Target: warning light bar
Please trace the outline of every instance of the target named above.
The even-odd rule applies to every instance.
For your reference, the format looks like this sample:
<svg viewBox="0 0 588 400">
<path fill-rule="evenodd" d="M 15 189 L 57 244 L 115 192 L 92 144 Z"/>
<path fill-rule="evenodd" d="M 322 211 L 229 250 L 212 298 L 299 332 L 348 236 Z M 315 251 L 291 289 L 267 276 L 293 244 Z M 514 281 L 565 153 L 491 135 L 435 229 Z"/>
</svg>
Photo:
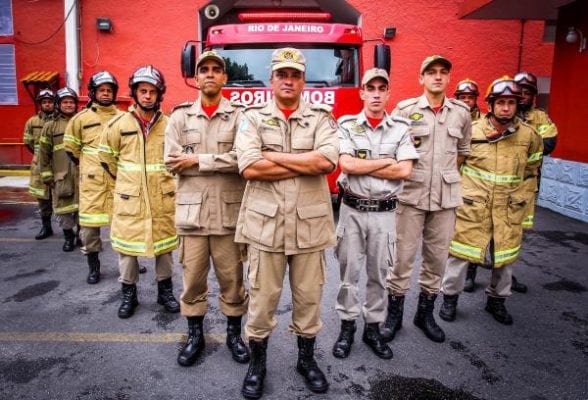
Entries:
<svg viewBox="0 0 588 400">
<path fill-rule="evenodd" d="M 293 22 L 326 22 L 331 20 L 331 13 L 325 12 L 295 12 L 297 11 L 287 12 L 257 11 L 259 12 L 249 12 L 239 13 L 238 16 L 239 20 L 244 23 L 251 22 L 282 22 L 286 21 Z"/>
</svg>

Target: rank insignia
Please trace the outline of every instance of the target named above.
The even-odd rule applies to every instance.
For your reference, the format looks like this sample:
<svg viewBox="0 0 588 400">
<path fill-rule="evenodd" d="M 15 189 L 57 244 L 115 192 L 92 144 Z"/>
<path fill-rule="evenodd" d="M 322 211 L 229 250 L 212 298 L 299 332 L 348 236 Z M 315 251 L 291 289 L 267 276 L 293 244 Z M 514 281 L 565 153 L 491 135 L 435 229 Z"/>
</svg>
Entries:
<svg viewBox="0 0 588 400">
<path fill-rule="evenodd" d="M 417 121 L 423 118 L 424 115 L 420 113 L 413 113 L 409 115 L 409 119 L 414 120 L 412 121 Z"/>
<path fill-rule="evenodd" d="M 355 133 L 360 134 L 365 133 L 366 129 L 362 126 L 357 124 L 358 123 L 354 123 L 352 127 L 351 128 Z"/>
<path fill-rule="evenodd" d="M 367 159 L 369 152 L 369 150 L 365 149 L 360 149 L 356 150 L 356 157 L 362 159 Z"/>
<path fill-rule="evenodd" d="M 270 126 L 279 126 L 279 121 L 276 117 L 272 118 L 264 121 L 262 121 L 266 124 Z"/>
<path fill-rule="evenodd" d="M 419 148 L 422 143 L 422 138 L 420 137 L 411 136 L 412 140 L 412 142 L 415 148 Z"/>
</svg>

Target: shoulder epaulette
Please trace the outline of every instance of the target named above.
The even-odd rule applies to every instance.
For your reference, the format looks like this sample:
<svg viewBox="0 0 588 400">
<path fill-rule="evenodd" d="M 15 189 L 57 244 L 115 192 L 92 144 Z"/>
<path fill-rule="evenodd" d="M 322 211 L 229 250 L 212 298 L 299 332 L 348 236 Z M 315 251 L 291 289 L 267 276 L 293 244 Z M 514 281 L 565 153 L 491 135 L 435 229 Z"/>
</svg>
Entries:
<svg viewBox="0 0 588 400">
<path fill-rule="evenodd" d="M 355 115 L 343 115 L 345 116 L 340 117 L 337 122 L 341 125 L 342 124 L 352 121 L 356 121 L 357 116 Z"/>
<path fill-rule="evenodd" d="M 330 114 L 331 113 L 333 108 L 331 106 L 323 104 L 311 104 L 310 103 L 309 108 L 316 111 L 322 111 Z"/>
<path fill-rule="evenodd" d="M 267 103 L 256 103 L 249 105 L 245 106 L 246 110 L 259 109 L 266 107 Z"/>
<path fill-rule="evenodd" d="M 246 106 L 242 103 L 237 101 L 231 101 L 229 102 L 231 106 L 235 107 L 239 107 L 243 108 Z"/>
<path fill-rule="evenodd" d="M 194 103 L 194 102 L 187 101 L 177 105 L 172 109 L 172 113 L 173 112 L 177 109 L 183 108 L 187 108 L 191 107 Z"/>
<path fill-rule="evenodd" d="M 470 107 L 462 101 L 452 98 L 447 99 L 453 104 L 457 105 L 463 108 L 469 113 L 470 113 Z"/>
<path fill-rule="evenodd" d="M 390 116 L 389 118 L 393 121 L 405 124 L 409 126 L 411 125 L 411 120 L 409 120 L 409 119 L 397 116 Z"/>
<path fill-rule="evenodd" d="M 108 122 L 108 127 L 111 128 L 117 121 L 123 117 L 126 113 L 121 113 L 121 114 L 114 117 Z"/>
<path fill-rule="evenodd" d="M 418 102 L 419 98 L 417 97 L 418 98 L 414 98 L 406 99 L 401 101 L 397 104 L 397 108 L 400 109 L 400 110 L 412 105 L 416 104 Z"/>
</svg>

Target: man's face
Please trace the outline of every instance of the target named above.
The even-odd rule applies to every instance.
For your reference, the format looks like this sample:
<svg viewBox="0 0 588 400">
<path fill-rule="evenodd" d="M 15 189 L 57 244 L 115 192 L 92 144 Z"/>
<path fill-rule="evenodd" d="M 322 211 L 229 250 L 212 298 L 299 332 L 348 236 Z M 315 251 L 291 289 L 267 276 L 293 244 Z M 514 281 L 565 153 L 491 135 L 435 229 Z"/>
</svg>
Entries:
<svg viewBox="0 0 588 400">
<path fill-rule="evenodd" d="M 495 101 L 492 108 L 492 112 L 497 118 L 507 120 L 514 118 L 516 112 L 517 106 L 517 98 L 513 97 L 498 97 Z"/>
<path fill-rule="evenodd" d="M 471 110 L 476 106 L 477 100 L 477 96 L 472 94 L 458 94 L 457 99 L 465 103 L 470 109 Z"/>
<path fill-rule="evenodd" d="M 73 115 L 76 111 L 76 104 L 75 100 L 71 97 L 66 97 L 60 100 L 60 112 L 65 115 L 70 116 L 68 115 Z"/>
<path fill-rule="evenodd" d="M 52 99 L 44 98 L 43 98 L 40 103 L 41 111 L 45 113 L 45 114 L 49 114 L 53 112 L 54 110 L 54 102 Z"/>
<path fill-rule="evenodd" d="M 304 72 L 291 68 L 281 68 L 273 72 L 270 81 L 273 93 L 278 101 L 287 102 L 291 102 L 299 100 L 304 87 L 305 81 Z"/>
<path fill-rule="evenodd" d="M 532 91 L 525 87 L 522 87 L 521 90 L 522 95 L 522 99 L 520 101 L 521 104 L 525 106 L 531 106 L 533 103 L 534 99 L 534 95 Z"/>
<path fill-rule="evenodd" d="M 100 85 L 96 88 L 95 95 L 97 102 L 103 104 L 101 103 L 107 104 L 113 101 L 114 99 L 114 89 L 112 84 L 108 83 L 105 83 Z"/>
<path fill-rule="evenodd" d="M 141 107 L 148 110 L 152 109 L 157 101 L 158 97 L 158 89 L 152 84 L 144 82 L 140 82 L 137 86 L 136 92 L 137 102 Z"/>
<path fill-rule="evenodd" d="M 196 80 L 196 85 L 205 97 L 215 97 L 220 93 L 221 89 L 227 82 L 227 77 L 221 65 L 214 60 L 210 59 L 202 63 L 198 66 Z"/>
<path fill-rule="evenodd" d="M 389 96 L 388 84 L 384 79 L 376 78 L 371 80 L 365 85 L 364 85 L 360 91 L 360 96 L 364 103 L 364 109 L 368 110 L 372 114 L 380 114 L 385 109 Z"/>
<path fill-rule="evenodd" d="M 423 85 L 426 92 L 433 95 L 439 95 L 444 94 L 449 83 L 450 77 L 450 73 L 446 66 L 442 64 L 438 63 L 433 63 L 422 74 L 419 79 L 420 84 Z"/>
</svg>

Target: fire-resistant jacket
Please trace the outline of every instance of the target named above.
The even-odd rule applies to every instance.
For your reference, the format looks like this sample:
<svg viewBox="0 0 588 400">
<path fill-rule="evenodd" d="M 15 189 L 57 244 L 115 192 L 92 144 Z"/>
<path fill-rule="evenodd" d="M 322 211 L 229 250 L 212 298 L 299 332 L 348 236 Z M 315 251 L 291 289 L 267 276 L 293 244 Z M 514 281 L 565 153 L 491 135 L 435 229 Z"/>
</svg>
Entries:
<svg viewBox="0 0 588 400">
<path fill-rule="evenodd" d="M 79 177 L 78 168 L 65 151 L 63 142 L 65 129 L 70 118 L 60 114 L 44 125 L 40 138 L 39 159 L 39 163 L 41 171 L 41 176 L 45 184 L 53 184 L 52 192 L 53 194 L 53 210 L 56 215 L 78 212 L 79 207 L 78 202 L 78 183 Z"/>
<path fill-rule="evenodd" d="M 31 171 L 28 192 L 35 197 L 41 199 L 49 199 L 50 195 L 49 191 L 50 189 L 47 185 L 43 183 L 40 172 L 40 165 L 38 160 L 39 156 L 39 143 L 41 132 L 45 123 L 52 119 L 53 114 L 47 114 L 40 112 L 33 116 L 26 122 L 24 132 L 23 141 L 26 146 L 33 155 L 31 163 Z"/>
<path fill-rule="evenodd" d="M 457 218 L 454 236 L 449 249 L 452 256 L 478 264 L 484 264 L 490 249 L 489 243 L 493 240 L 494 245 L 492 257 L 494 267 L 501 267 L 515 262 L 519 256 L 522 239 L 522 223 L 525 216 L 526 205 L 533 200 L 538 171 L 542 157 L 543 146 L 541 138 L 533 128 L 516 117 L 511 128 L 515 131 L 512 135 L 494 143 L 489 143 L 486 137 L 494 133 L 495 129 L 487 118 L 474 122 L 472 132 L 471 152 L 461 167 L 462 181 L 462 193 L 464 204 L 457 209 Z"/>
<path fill-rule="evenodd" d="M 245 181 L 239 174 L 237 164 L 237 155 L 233 148 L 236 131 L 242 114 L 243 106 L 222 98 L 218 108 L 210 119 L 202 109 L 200 99 L 193 103 L 183 103 L 174 108 L 167 125 L 165 139 L 165 155 L 174 152 L 198 154 L 199 164 L 179 173 L 177 181 L 176 206 L 176 227 L 179 235 L 234 235 L 238 215 L 245 186 Z"/>
<path fill-rule="evenodd" d="M 80 207 L 79 218 L 81 226 L 94 227 L 109 225 L 112 208 L 112 199 L 113 179 L 103 170 L 98 157 L 98 149 L 102 132 L 108 121 L 122 112 L 113 105 L 106 107 L 93 103 L 90 108 L 85 109 L 72 118 L 67 127 L 64 139 L 65 149 L 75 158 L 79 160 L 80 176 Z"/>
<path fill-rule="evenodd" d="M 174 201 L 175 183 L 171 174 L 167 172 L 163 160 L 164 134 L 168 118 L 159 110 L 150 124 L 147 135 L 143 134 L 140 123 L 134 113 L 135 108 L 131 107 L 129 111 L 120 115 L 108 123 L 102 135 L 99 158 L 104 167 L 115 179 L 111 232 L 111 240 L 113 249 L 126 255 L 151 257 L 172 251 L 177 245 L 177 238 L 174 222 L 175 205 Z"/>
</svg>

